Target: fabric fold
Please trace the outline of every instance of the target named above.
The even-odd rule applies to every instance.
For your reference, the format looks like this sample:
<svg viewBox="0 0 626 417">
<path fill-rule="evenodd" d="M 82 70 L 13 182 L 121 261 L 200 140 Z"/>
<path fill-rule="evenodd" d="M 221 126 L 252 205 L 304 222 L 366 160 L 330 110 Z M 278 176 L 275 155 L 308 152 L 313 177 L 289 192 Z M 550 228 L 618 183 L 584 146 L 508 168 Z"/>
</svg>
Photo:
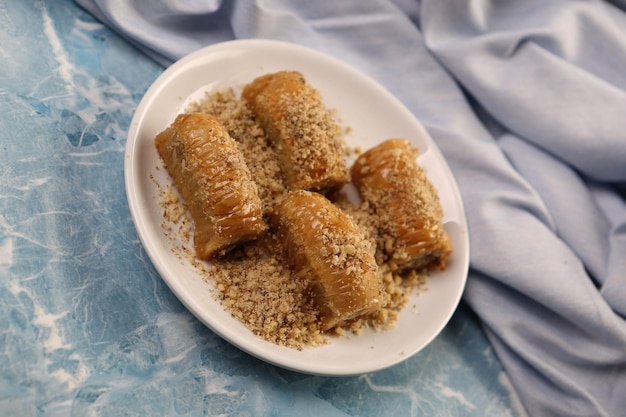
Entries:
<svg viewBox="0 0 626 417">
<path fill-rule="evenodd" d="M 514 5 L 510 2 L 484 2 L 479 16 L 475 17 L 478 3 L 458 1 L 440 2 L 425 2 L 422 12 L 422 28 L 429 48 L 462 85 L 507 129 L 557 155 L 587 175 L 599 180 L 622 181 L 626 180 L 626 150 L 623 133 L 626 129 L 626 121 L 619 110 L 626 105 L 626 78 L 620 69 L 626 65 L 626 30 L 626 18 L 623 13 L 603 2 L 576 1 L 548 2 L 526 0 Z"/>
</svg>

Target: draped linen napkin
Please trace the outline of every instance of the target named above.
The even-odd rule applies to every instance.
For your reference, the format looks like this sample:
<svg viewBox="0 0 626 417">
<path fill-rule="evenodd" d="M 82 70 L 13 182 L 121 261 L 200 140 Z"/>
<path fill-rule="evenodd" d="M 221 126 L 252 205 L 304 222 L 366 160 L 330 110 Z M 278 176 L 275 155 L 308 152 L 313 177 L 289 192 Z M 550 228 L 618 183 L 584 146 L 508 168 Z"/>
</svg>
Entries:
<svg viewBox="0 0 626 417">
<path fill-rule="evenodd" d="M 450 163 L 464 199 L 470 229 L 471 267 L 464 299 L 480 317 L 488 337 L 530 416 L 623 416 L 626 411 L 626 19 L 626 2 L 535 0 L 482 1 L 348 0 L 339 2 L 192 0 L 76 0 L 79 4 L 164 66 L 203 46 L 237 38 L 264 38 L 288 41 L 318 49 L 343 60 L 376 79 L 400 99 L 426 127 Z"/>
</svg>

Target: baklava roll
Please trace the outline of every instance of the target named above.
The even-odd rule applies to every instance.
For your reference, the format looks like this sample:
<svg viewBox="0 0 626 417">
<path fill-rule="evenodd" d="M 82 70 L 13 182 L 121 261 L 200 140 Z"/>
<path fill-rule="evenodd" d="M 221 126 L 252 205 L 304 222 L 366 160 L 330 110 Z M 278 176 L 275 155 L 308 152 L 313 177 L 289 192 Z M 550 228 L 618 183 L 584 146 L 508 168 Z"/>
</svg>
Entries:
<svg viewBox="0 0 626 417">
<path fill-rule="evenodd" d="M 375 259 L 375 249 L 364 233 L 350 216 L 335 206 L 324 196 L 314 192 L 301 190 L 290 192 L 278 207 L 273 219 L 277 236 L 284 249 L 287 261 L 297 277 L 306 280 L 313 301 L 319 310 L 322 329 L 327 330 L 349 320 L 378 309 L 382 301 L 381 293 L 382 281 Z"/>
<path fill-rule="evenodd" d="M 158 151 L 181 196 L 185 199 L 194 222 L 194 244 L 197 258 L 206 259 L 219 255 L 236 244 L 257 237 L 267 229 L 267 225 L 263 218 L 261 204 L 256 187 L 246 163 L 235 142 L 217 118 L 211 115 L 199 113 L 180 114 L 171 125 L 156 137 L 155 142 Z"/>
<path fill-rule="evenodd" d="M 390 139 L 360 155 L 351 168 L 352 181 L 359 190 L 363 199 L 373 207 L 377 215 L 380 230 L 385 238 L 384 248 L 378 248 L 385 251 L 400 270 L 409 269 L 437 268 L 444 269 L 447 258 L 451 255 L 452 247 L 451 242 L 442 224 L 442 210 L 437 191 L 428 179 L 424 171 L 417 163 L 418 150 L 412 147 L 407 139 Z"/>
<path fill-rule="evenodd" d="M 322 190 L 347 183 L 349 179 L 349 173 L 339 141 L 339 127 L 335 124 L 329 111 L 325 106 L 318 91 L 308 84 L 301 73 L 293 71 L 282 71 L 257 78 L 243 88 L 242 96 L 251 108 L 279 156 L 279 161 L 286 183 L 290 189 Z"/>
</svg>

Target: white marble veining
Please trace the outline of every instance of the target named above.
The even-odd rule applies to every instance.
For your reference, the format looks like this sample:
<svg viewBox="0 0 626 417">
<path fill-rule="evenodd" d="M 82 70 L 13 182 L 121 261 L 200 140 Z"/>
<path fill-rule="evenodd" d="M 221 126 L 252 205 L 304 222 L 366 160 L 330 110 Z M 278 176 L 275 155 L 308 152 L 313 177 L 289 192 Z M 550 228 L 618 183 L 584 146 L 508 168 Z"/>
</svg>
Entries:
<svg viewBox="0 0 626 417">
<path fill-rule="evenodd" d="M 126 203 L 123 176 L 125 134 L 138 101 L 162 69 L 70 1 L 0 0 L 0 56 L 4 64 L 0 76 L 0 113 L 3 118 L 0 143 L 0 416 L 120 416 L 125 415 L 212 416 L 384 416 L 518 416 L 522 413 L 499 364 L 470 311 L 462 305 L 442 335 L 418 355 L 386 371 L 350 378 L 322 378 L 285 371 L 262 362 L 229 345 L 197 321 L 168 290 L 147 258 L 136 235 Z"/>
</svg>

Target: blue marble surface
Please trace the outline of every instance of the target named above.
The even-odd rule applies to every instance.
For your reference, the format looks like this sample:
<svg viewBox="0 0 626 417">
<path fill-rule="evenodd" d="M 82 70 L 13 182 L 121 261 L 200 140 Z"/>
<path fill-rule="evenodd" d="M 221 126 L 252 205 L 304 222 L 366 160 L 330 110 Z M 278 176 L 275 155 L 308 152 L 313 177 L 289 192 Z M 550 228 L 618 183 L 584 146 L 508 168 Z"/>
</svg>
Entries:
<svg viewBox="0 0 626 417">
<path fill-rule="evenodd" d="M 0 416 L 7 416 L 295 416 L 520 416 L 524 414 L 498 361 L 472 312 L 462 303 L 444 332 L 422 352 L 394 367 L 381 372 L 349 378 L 323 378 L 283 370 L 253 358 L 225 342 L 197 321 L 165 286 L 143 250 L 132 223 L 125 195 L 123 173 L 125 136 L 134 111 L 143 94 L 162 69 L 69 0 L 49 1 L 0 0 L 0 114 L 3 122 L 0 131 Z"/>
</svg>

